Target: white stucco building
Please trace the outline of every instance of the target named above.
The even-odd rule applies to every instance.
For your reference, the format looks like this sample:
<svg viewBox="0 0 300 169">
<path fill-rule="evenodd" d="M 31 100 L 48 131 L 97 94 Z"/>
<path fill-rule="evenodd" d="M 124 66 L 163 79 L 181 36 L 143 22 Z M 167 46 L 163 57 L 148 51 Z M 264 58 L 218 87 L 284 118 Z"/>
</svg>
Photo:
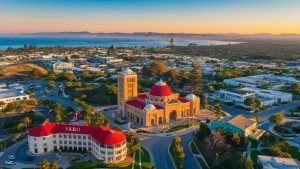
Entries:
<svg viewBox="0 0 300 169">
<path fill-rule="evenodd" d="M 81 125 L 59 124 L 51 123 L 46 121 L 42 124 L 34 127 L 28 130 L 28 135 L 29 151 L 34 155 L 40 155 L 56 151 L 56 150 L 69 151 L 87 151 L 91 153 L 95 158 L 106 163 L 116 163 L 121 161 L 125 159 L 127 154 L 127 147 L 126 136 L 121 132 L 112 129 L 108 127 L 92 126 Z"/>
</svg>

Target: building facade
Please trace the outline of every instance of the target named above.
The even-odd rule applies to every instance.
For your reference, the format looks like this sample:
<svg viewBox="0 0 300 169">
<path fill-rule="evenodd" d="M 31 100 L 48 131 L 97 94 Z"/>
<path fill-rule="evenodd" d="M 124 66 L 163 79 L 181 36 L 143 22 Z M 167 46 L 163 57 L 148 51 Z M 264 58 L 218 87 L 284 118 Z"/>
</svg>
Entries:
<svg viewBox="0 0 300 169">
<path fill-rule="evenodd" d="M 219 129 L 223 132 L 228 134 L 233 133 L 237 133 L 241 136 L 248 137 L 255 139 L 259 139 L 264 133 L 265 131 L 258 128 L 258 125 L 256 121 L 247 118 L 242 115 L 237 115 L 239 116 L 231 117 L 227 117 L 220 120 L 210 122 L 210 128 L 213 133 L 217 131 Z"/>
<path fill-rule="evenodd" d="M 112 129 L 108 127 L 78 125 L 60 124 L 50 123 L 46 121 L 42 124 L 34 127 L 28 130 L 28 135 L 29 151 L 34 155 L 40 155 L 45 154 L 59 150 L 64 151 L 87 151 L 91 153 L 95 158 L 106 163 L 116 163 L 121 161 L 125 159 L 127 154 L 127 149 L 126 136 L 121 132 Z"/>
<path fill-rule="evenodd" d="M 161 124 L 168 123 L 172 121 L 183 119 L 185 117 L 190 117 L 194 115 L 200 111 L 200 98 L 192 94 L 185 97 L 180 97 L 178 93 L 173 93 L 169 86 L 165 83 L 161 81 L 152 86 L 149 92 L 145 93 L 137 93 L 137 75 L 131 70 L 127 68 L 120 72 L 118 76 L 118 100 L 119 112 L 124 116 L 128 117 L 130 121 L 146 127 L 153 126 Z"/>
</svg>

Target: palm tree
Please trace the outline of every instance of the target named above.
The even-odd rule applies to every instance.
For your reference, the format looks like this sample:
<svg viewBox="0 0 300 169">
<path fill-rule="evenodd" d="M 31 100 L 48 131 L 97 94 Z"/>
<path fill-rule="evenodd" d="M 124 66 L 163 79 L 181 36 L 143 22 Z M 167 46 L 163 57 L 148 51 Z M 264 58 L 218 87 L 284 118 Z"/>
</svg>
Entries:
<svg viewBox="0 0 300 169">
<path fill-rule="evenodd" d="M 27 128 L 30 123 L 31 123 L 31 119 L 27 116 L 22 120 L 26 127 L 26 132 L 27 130 Z"/>
<path fill-rule="evenodd" d="M 49 169 L 50 166 L 48 161 L 46 160 L 41 160 L 39 163 L 39 168 L 42 169 Z"/>
<path fill-rule="evenodd" d="M 0 101 L 0 112 L 2 115 L 3 117 L 3 110 L 2 110 L 4 105 L 6 105 L 6 103 L 2 101 Z"/>
</svg>

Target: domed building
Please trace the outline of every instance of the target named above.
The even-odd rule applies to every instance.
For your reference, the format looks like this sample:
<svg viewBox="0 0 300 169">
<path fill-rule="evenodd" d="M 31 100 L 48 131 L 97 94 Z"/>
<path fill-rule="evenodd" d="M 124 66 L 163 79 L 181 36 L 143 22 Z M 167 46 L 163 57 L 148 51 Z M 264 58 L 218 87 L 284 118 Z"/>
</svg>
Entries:
<svg viewBox="0 0 300 169">
<path fill-rule="evenodd" d="M 146 127 L 151 126 L 168 123 L 172 121 L 183 119 L 181 118 L 192 116 L 200 111 L 200 98 L 192 94 L 190 94 L 185 97 L 180 97 L 178 93 L 173 93 L 170 87 L 166 83 L 161 80 L 154 84 L 147 93 L 137 93 L 137 74 L 127 68 L 120 72 L 118 76 L 118 100 L 119 112 L 130 119 L 130 121 Z"/>
</svg>

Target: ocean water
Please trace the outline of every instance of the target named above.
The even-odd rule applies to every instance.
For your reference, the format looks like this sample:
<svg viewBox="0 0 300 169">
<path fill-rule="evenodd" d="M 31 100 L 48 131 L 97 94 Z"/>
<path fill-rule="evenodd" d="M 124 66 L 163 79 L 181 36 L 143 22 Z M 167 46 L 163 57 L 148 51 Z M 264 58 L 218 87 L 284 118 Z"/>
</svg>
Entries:
<svg viewBox="0 0 300 169">
<path fill-rule="evenodd" d="M 39 47 L 50 46 L 58 46 L 58 45 L 70 47 L 84 47 L 91 46 L 89 47 L 104 46 L 109 46 L 113 45 L 116 47 L 122 46 L 123 47 L 133 47 L 137 46 L 138 47 L 142 46 L 149 47 L 161 47 L 170 45 L 169 38 L 126 38 L 104 37 L 0 37 L 0 49 L 3 50 L 7 49 L 8 47 L 17 48 L 22 47 L 25 45 L 35 45 Z M 237 42 L 218 41 L 212 40 L 202 40 L 180 39 L 176 39 L 176 45 L 181 46 L 185 46 L 191 43 L 194 43 L 200 45 L 220 45 L 233 44 Z"/>
</svg>

